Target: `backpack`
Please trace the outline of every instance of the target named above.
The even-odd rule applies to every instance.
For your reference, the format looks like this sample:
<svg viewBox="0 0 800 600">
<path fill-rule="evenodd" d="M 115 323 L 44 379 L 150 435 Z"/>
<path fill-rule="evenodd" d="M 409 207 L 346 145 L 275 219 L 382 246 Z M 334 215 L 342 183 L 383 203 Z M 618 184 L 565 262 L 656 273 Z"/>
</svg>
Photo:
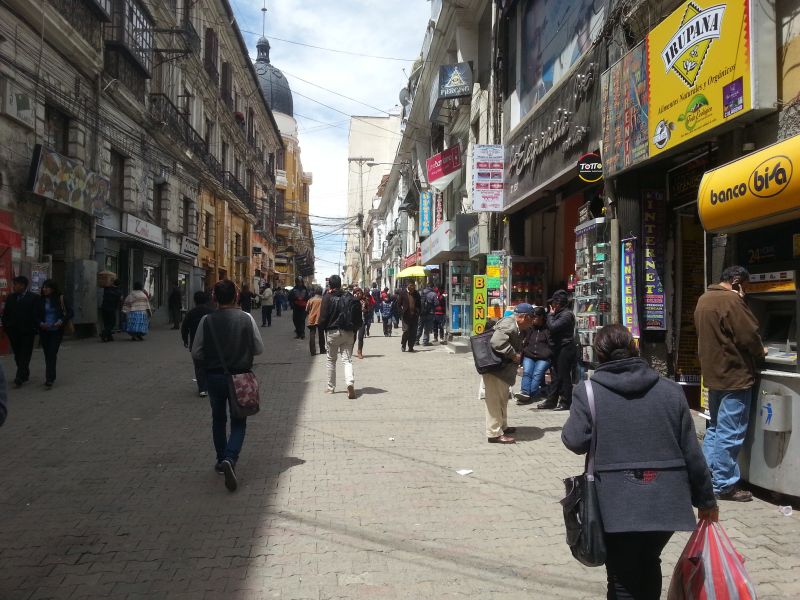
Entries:
<svg viewBox="0 0 800 600">
<path fill-rule="evenodd" d="M 356 328 L 353 321 L 353 311 L 356 301 L 353 295 L 349 293 L 344 293 L 340 295 L 332 294 L 330 298 L 331 305 L 329 309 L 329 314 L 333 316 L 329 318 L 326 329 L 341 329 L 347 331 L 355 331 Z"/>
<path fill-rule="evenodd" d="M 469 337 L 476 370 L 479 374 L 489 373 L 501 370 L 509 363 L 508 359 L 496 353 L 491 346 L 491 339 L 494 332 L 493 329 L 487 329 L 483 333 Z"/>
<path fill-rule="evenodd" d="M 438 303 L 438 299 L 435 294 L 431 291 L 422 294 L 422 298 L 421 315 L 425 316 L 433 314 L 436 306 Z"/>
<path fill-rule="evenodd" d="M 373 305 L 380 303 L 381 299 L 381 292 L 377 288 L 373 288 L 371 292 L 371 296 L 373 301 Z"/>
</svg>

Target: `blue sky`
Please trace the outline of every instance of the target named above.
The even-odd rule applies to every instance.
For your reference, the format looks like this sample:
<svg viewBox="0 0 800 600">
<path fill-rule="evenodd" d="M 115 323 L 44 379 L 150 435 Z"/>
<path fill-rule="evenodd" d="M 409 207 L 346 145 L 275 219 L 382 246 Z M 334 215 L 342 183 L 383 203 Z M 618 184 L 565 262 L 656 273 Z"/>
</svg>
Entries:
<svg viewBox="0 0 800 600">
<path fill-rule="evenodd" d="M 341 260 L 344 236 L 335 227 L 331 217 L 345 217 L 347 208 L 347 154 L 349 115 L 381 115 L 397 106 L 399 90 L 405 85 L 410 65 L 419 54 L 430 13 L 430 4 L 427 0 L 267 0 L 266 34 L 271 44 L 271 62 L 287 76 L 293 92 L 295 116 L 298 122 L 304 170 L 314 174 L 310 203 L 317 247 L 317 279 L 322 280 L 337 269 L 336 263 Z M 261 33 L 263 0 L 229 0 L 254 59 L 256 42 Z M 341 51 L 333 52 L 288 42 L 297 42 Z M 407 60 L 389 60 L 363 56 L 359 54 Z M 325 88 L 359 101 L 350 100 L 320 88 Z"/>
</svg>

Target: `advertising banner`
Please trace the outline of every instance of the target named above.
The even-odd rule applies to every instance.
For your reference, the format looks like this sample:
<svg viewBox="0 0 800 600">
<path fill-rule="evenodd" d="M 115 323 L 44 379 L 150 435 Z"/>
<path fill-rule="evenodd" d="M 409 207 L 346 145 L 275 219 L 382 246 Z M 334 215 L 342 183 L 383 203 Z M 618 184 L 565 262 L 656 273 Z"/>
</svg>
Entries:
<svg viewBox="0 0 800 600">
<path fill-rule="evenodd" d="M 473 275 L 473 323 L 472 334 L 475 335 L 483 333 L 485 329 L 487 318 L 487 307 L 488 301 L 487 297 L 486 276 L 482 275 Z"/>
<path fill-rule="evenodd" d="M 634 338 L 638 339 L 640 335 L 637 300 L 636 271 L 636 238 L 632 238 L 621 241 L 622 249 L 623 264 L 622 272 L 622 297 L 621 299 L 623 324 L 629 329 Z"/>
<path fill-rule="evenodd" d="M 432 192 L 420 192 L 419 233 L 419 237 L 425 237 L 430 236 L 432 231 L 433 206 L 432 203 Z"/>
<path fill-rule="evenodd" d="M 722 2 L 710 0 L 690 0 L 673 12 L 648 34 L 649 87 L 650 91 L 649 155 L 653 156 L 671 148 L 752 108 L 751 65 L 750 61 L 751 29 L 749 22 L 749 6 L 752 0 Z"/>
<path fill-rule="evenodd" d="M 472 198 L 473 211 L 482 211 L 499 212 L 503 210 L 505 180 L 504 175 L 504 145 L 479 145 L 475 144 L 473 148 L 473 165 L 472 173 L 473 177 Z"/>
<path fill-rule="evenodd" d="M 446 150 L 431 157 L 426 160 L 427 177 L 430 185 L 439 190 L 443 190 L 453 180 L 460 170 L 462 166 L 460 144 L 456 145 Z"/>
<path fill-rule="evenodd" d="M 644 280 L 644 329 L 651 331 L 661 331 L 666 330 L 666 298 L 664 288 L 664 273 L 666 237 L 664 229 L 667 223 L 665 194 L 660 191 L 650 190 L 643 192 L 643 205 L 642 210 L 643 224 Z"/>
</svg>

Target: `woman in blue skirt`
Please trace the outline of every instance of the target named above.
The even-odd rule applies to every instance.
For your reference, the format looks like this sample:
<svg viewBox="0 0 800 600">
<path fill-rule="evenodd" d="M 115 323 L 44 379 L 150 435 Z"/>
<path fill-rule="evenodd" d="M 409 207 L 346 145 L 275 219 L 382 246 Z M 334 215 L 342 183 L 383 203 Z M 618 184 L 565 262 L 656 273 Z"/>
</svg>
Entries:
<svg viewBox="0 0 800 600">
<path fill-rule="evenodd" d="M 132 341 L 143 341 L 143 336 L 147 334 L 149 330 L 149 322 L 151 311 L 149 296 L 144 290 L 142 282 L 135 282 L 133 285 L 133 290 L 126 298 L 124 302 L 123 311 L 126 315 L 126 329 Z"/>
</svg>

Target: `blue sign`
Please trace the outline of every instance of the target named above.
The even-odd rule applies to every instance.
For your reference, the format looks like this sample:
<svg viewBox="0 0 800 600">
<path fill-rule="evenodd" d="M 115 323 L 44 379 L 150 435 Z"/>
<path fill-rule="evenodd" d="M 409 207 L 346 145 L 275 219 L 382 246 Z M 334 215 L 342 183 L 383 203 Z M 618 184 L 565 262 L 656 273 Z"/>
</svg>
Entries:
<svg viewBox="0 0 800 600">
<path fill-rule="evenodd" d="M 421 192 L 420 197 L 419 226 L 419 237 L 425 237 L 430 236 L 432 232 L 433 209 L 432 204 L 432 192 Z"/>
</svg>

